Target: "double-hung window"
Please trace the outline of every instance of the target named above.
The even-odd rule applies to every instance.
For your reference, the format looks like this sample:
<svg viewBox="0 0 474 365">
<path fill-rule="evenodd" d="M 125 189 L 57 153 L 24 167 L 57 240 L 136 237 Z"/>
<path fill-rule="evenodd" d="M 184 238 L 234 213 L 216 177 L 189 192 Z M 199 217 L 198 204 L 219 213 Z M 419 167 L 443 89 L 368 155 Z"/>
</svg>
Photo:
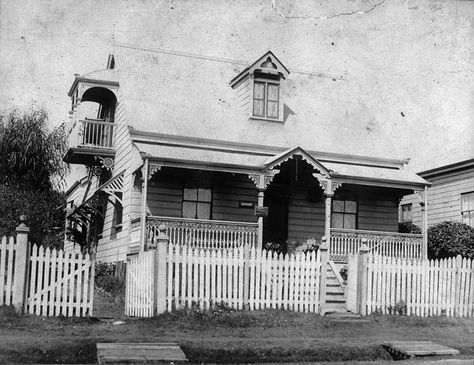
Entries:
<svg viewBox="0 0 474 365">
<path fill-rule="evenodd" d="M 253 116 L 258 117 L 275 119 L 279 119 L 279 98 L 280 84 L 268 81 L 256 80 L 254 81 L 253 100 Z"/>
<path fill-rule="evenodd" d="M 471 192 L 467 193 L 461 194 L 461 214 L 462 222 L 471 226 L 472 227 L 474 227 L 474 192 Z"/>
<path fill-rule="evenodd" d="M 202 219 L 211 219 L 212 194 L 212 190 L 207 188 L 185 187 L 183 193 L 183 197 L 182 214 L 183 218 Z"/>
<path fill-rule="evenodd" d="M 331 228 L 357 229 L 357 201 L 347 200 L 333 200 L 332 207 L 332 219 Z"/>
<path fill-rule="evenodd" d="M 401 205 L 400 214 L 400 222 L 405 223 L 412 222 L 412 204 L 403 204 Z"/>
</svg>

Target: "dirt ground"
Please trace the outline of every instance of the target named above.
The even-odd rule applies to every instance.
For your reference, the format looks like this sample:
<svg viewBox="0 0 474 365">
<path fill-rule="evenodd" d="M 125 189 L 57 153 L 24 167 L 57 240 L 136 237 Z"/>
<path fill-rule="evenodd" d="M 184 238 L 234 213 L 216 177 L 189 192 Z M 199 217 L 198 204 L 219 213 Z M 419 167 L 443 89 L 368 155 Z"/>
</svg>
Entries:
<svg viewBox="0 0 474 365">
<path fill-rule="evenodd" d="M 227 363 L 246 362 L 330 361 L 391 359 L 381 345 L 383 340 L 431 340 L 459 349 L 464 357 L 474 355 L 474 320 L 439 318 L 422 318 L 374 315 L 360 320 L 322 317 L 316 315 L 274 310 L 247 312 L 237 312 L 221 309 L 213 312 L 183 311 L 147 319 L 123 318 L 121 305 L 98 300 L 96 313 L 115 314 L 111 320 L 64 318 L 18 317 L 7 308 L 0 308 L 0 363 L 96 363 L 96 342 L 178 342 L 190 361 L 194 363 L 223 362 Z M 117 318 L 126 322 L 120 325 L 112 324 Z"/>
</svg>

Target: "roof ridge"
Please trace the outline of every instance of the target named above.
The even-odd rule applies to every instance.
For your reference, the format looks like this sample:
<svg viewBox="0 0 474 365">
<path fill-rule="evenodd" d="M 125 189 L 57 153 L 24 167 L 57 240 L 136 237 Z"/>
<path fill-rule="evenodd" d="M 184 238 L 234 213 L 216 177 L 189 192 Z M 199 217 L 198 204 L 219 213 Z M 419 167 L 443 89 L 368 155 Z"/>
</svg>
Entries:
<svg viewBox="0 0 474 365">
<path fill-rule="evenodd" d="M 240 64 L 246 66 L 250 64 L 245 61 L 229 59 L 212 56 L 207 56 L 191 53 L 179 51 L 165 49 L 161 49 L 146 47 L 132 45 L 120 43 L 115 43 L 113 47 L 117 47 L 133 49 L 144 51 L 182 56 L 192 58 L 210 60 L 218 62 Z"/>
<path fill-rule="evenodd" d="M 166 49 L 146 47 L 133 45 L 122 43 L 115 43 L 113 46 L 115 47 L 126 48 L 144 51 L 151 52 L 174 55 L 187 57 L 197 59 L 209 60 L 218 62 L 234 64 L 238 64 L 244 66 L 249 66 L 252 64 L 247 61 L 223 58 L 212 56 L 208 56 L 185 52 Z M 289 68 L 290 72 L 300 74 L 328 78 L 335 80 L 344 80 L 344 77 L 340 75 L 333 75 L 319 72 L 309 71 L 294 69 Z M 271 51 L 267 50 L 266 52 Z"/>
</svg>

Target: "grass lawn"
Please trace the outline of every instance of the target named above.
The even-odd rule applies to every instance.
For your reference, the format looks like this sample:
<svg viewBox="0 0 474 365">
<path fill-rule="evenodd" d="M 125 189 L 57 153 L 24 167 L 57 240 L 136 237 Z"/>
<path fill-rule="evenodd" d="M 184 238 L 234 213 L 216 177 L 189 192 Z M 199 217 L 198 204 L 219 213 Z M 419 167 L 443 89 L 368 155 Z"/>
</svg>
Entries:
<svg viewBox="0 0 474 365">
<path fill-rule="evenodd" d="M 332 319 L 312 314 L 302 314 L 286 311 L 270 310 L 250 312 L 223 311 L 219 313 L 179 312 L 148 319 L 123 319 L 126 323 L 122 325 L 115 325 L 91 319 L 47 318 L 28 316 L 19 317 L 7 309 L 0 307 L 0 363 L 96 363 L 95 343 L 100 342 L 162 342 L 176 341 L 181 345 L 189 360 L 194 363 L 209 362 L 272 362 L 295 361 L 331 361 L 391 359 L 381 346 L 382 340 L 430 340 L 458 348 L 464 356 L 474 356 L 474 320 L 439 318 L 422 318 L 375 315 L 365 318 L 361 321 Z"/>
</svg>

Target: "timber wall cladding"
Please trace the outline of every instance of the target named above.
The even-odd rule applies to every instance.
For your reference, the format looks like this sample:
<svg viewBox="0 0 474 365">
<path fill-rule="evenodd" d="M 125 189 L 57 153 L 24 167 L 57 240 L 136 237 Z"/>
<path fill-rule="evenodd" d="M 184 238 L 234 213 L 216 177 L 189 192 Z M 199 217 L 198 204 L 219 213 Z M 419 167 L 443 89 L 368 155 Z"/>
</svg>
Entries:
<svg viewBox="0 0 474 365">
<path fill-rule="evenodd" d="M 123 219 L 121 229 L 116 230 L 113 224 L 114 210 L 113 204 L 107 204 L 107 208 L 104 219 L 104 226 L 102 238 L 97 247 L 97 259 L 106 262 L 124 261 L 128 247 L 129 241 L 128 233 L 129 229 L 132 206 L 132 196 L 133 182 L 132 177 L 133 149 L 130 134 L 126 122 L 126 111 L 122 102 L 120 92 L 119 92 L 114 122 L 116 126 L 114 129 L 114 145 L 116 152 L 113 170 L 114 174 L 118 173 L 125 170 L 123 186 L 124 188 L 122 200 L 123 204 Z"/>
<path fill-rule="evenodd" d="M 428 222 L 430 226 L 446 221 L 461 221 L 461 194 L 474 191 L 474 171 L 459 171 L 428 179 L 433 185 L 428 188 Z M 413 219 L 413 223 L 421 227 L 422 221 L 421 209 L 418 198 L 414 195 L 409 195 L 402 200 L 401 204 L 412 204 Z"/>
<path fill-rule="evenodd" d="M 257 198 L 257 191 L 254 184 L 250 180 L 247 175 L 219 173 L 209 173 L 207 183 L 212 189 L 213 194 L 212 199 L 212 219 L 217 220 L 237 221 L 246 222 L 256 222 L 256 218 L 254 214 L 253 208 L 243 208 L 239 206 L 240 201 L 251 202 L 256 206 Z M 197 179 L 194 175 L 194 172 L 187 172 L 174 169 L 162 168 L 162 170 L 156 173 L 148 186 L 147 207 L 147 212 L 154 216 L 181 217 L 182 213 L 183 185 L 197 183 Z"/>
</svg>

